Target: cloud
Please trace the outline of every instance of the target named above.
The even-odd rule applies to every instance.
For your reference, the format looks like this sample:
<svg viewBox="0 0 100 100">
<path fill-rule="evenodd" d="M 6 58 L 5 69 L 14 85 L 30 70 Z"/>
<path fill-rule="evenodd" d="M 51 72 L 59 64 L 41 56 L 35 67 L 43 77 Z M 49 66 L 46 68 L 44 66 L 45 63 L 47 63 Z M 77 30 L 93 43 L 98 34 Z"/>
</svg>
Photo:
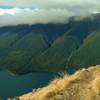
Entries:
<svg viewBox="0 0 100 100">
<path fill-rule="evenodd" d="M 0 25 L 10 25 L 25 24 L 29 24 L 44 23 L 62 23 L 66 22 L 69 17 L 72 16 L 79 16 L 83 17 L 88 15 L 92 13 L 96 13 L 100 12 L 100 8 L 99 3 L 100 5 L 100 0 L 0 0 L 0 6 L 6 6 L 13 7 L 10 9 L 0 9 Z"/>
<path fill-rule="evenodd" d="M 27 8 L 25 7 L 29 8 L 32 7 L 33 9 L 33 7 L 48 8 L 68 8 L 68 7 L 72 8 L 76 6 L 76 7 L 81 6 L 79 7 L 83 7 L 87 6 L 85 7 L 90 6 L 88 7 L 92 6 L 92 5 L 97 7 L 98 5 L 99 7 L 100 0 L 0 0 L 0 5 L 8 5 L 18 7 L 22 7 Z"/>
<path fill-rule="evenodd" d="M 65 9 L 48 9 L 50 10 L 46 9 L 37 9 L 39 8 L 34 9 L 26 8 L 22 9 L 16 8 L 14 8 L 10 10 L 3 9 L 5 10 L 0 10 L 0 25 L 10 25 L 25 24 L 29 24 L 44 23 L 42 24 L 51 23 L 62 23 L 66 22 L 68 17 L 73 16 L 74 14 L 73 12 L 69 12 Z"/>
<path fill-rule="evenodd" d="M 0 15 L 4 15 L 8 14 L 11 15 L 15 15 L 16 14 L 16 10 L 12 9 L 8 9 L 4 10 L 5 9 L 0 9 Z"/>
</svg>

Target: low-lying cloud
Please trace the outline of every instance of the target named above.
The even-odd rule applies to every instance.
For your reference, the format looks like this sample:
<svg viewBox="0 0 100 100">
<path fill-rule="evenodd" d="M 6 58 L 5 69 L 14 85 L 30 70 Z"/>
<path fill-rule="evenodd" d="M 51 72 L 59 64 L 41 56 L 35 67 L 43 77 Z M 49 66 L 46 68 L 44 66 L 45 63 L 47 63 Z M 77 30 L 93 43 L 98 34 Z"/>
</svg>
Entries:
<svg viewBox="0 0 100 100">
<path fill-rule="evenodd" d="M 1 0 L 0 2 L 0 6 L 8 6 L 14 7 L 10 9 L 4 9 L 1 7 L 0 10 L 0 26 L 9 25 L 26 24 L 31 24 L 44 23 L 42 24 L 49 23 L 63 23 L 67 22 L 67 19 L 71 16 L 80 16 L 82 17 L 87 16 L 92 13 L 99 13 L 100 9 L 100 5 L 99 7 L 100 1 L 98 0 L 92 0 L 94 1 L 88 0 Z"/>
<path fill-rule="evenodd" d="M 16 8 L 11 9 L 13 10 L 0 10 L 0 25 L 10 25 L 25 24 L 35 24 L 40 23 L 44 24 L 49 23 L 63 23 L 67 21 L 68 17 L 73 16 L 74 14 L 73 12 L 69 12 L 65 9 L 37 9 L 39 8 L 34 9 L 26 8 L 22 9 Z"/>
<path fill-rule="evenodd" d="M 77 8 L 77 6 L 84 7 L 91 7 L 89 6 L 94 7 L 99 7 L 100 9 L 99 4 L 100 6 L 100 0 L 0 0 L 0 5 L 6 5 L 18 7 L 28 8 L 32 7 L 31 8 L 35 7 L 46 8 L 66 8 L 71 7 L 72 8 L 76 6 Z"/>
</svg>

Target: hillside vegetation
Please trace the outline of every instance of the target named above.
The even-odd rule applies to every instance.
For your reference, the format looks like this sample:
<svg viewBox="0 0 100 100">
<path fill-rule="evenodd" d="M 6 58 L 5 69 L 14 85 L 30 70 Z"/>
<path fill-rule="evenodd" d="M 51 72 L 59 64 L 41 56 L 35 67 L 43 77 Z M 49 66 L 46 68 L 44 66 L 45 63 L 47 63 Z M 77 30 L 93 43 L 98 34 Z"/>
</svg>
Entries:
<svg viewBox="0 0 100 100">
<path fill-rule="evenodd" d="M 45 41 L 43 35 L 36 33 L 38 34 L 30 33 L 24 36 L 24 37 L 20 39 L 16 42 L 14 44 L 11 48 L 7 55 L 4 59 L 2 58 L 0 62 L 3 67 L 4 68 L 5 68 L 15 73 L 17 72 L 18 73 L 22 72 L 31 71 L 32 69 L 30 71 L 30 67 L 29 69 L 27 69 L 30 61 L 33 57 L 34 59 L 39 55 L 40 55 L 42 51 L 46 49 L 48 46 Z M 35 71 L 35 66 L 34 69 Z"/>
<path fill-rule="evenodd" d="M 100 66 L 98 65 L 99 66 L 94 66 L 87 69 L 83 69 L 79 70 L 75 73 L 71 75 L 67 73 L 63 76 L 59 78 L 54 79 L 54 81 L 50 82 L 50 84 L 45 87 L 37 89 L 35 89 L 31 92 L 29 93 L 15 98 L 14 100 L 100 100 L 100 76 L 99 78 L 100 74 Z"/>
<path fill-rule="evenodd" d="M 69 57 L 71 53 L 79 47 L 79 44 L 76 38 L 72 36 L 69 36 L 64 34 L 63 36 L 55 40 L 50 48 L 47 49 L 43 54 L 38 57 L 37 62 L 39 64 L 45 69 L 43 70 L 50 71 L 55 71 L 53 72 L 57 71 L 60 71 L 65 70 L 66 62 Z"/>
<path fill-rule="evenodd" d="M 69 20 L 70 21 L 63 24 L 42 24 L 28 25 L 8 26 L 4 27 L 0 27 L 0 69 L 4 69 L 14 73 L 17 74 L 24 74 L 29 72 L 44 71 L 48 71 L 57 72 L 68 69 L 67 70 L 67 71 L 72 72 L 77 71 L 75 70 L 82 68 L 80 67 L 86 66 L 100 64 L 99 53 L 99 49 L 100 39 L 99 41 L 100 35 L 99 37 L 100 31 L 100 14 L 96 14 L 89 16 L 86 18 L 79 20 L 74 20 L 74 18 L 70 18 Z"/>
<path fill-rule="evenodd" d="M 98 64 L 100 64 L 100 32 L 94 32 L 92 33 L 85 39 L 83 44 L 81 45 L 79 49 L 75 51 L 69 59 L 69 63 L 68 61 L 67 66 L 72 67 L 74 69 L 78 69 L 83 67 L 84 66 L 90 66 Z"/>
</svg>

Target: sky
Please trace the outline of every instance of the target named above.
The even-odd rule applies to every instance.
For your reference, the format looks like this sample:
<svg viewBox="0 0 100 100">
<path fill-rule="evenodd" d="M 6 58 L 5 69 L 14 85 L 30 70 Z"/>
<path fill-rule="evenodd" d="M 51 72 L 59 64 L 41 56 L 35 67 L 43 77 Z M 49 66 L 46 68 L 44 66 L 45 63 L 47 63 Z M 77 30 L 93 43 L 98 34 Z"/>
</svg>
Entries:
<svg viewBox="0 0 100 100">
<path fill-rule="evenodd" d="M 40 23 L 44 24 L 51 23 L 63 23 L 67 22 L 69 17 L 74 16 L 81 16 L 82 18 L 92 13 L 99 13 L 100 9 L 100 0 L 0 0 L 0 26 L 10 25 L 27 24 L 35 24 Z"/>
</svg>

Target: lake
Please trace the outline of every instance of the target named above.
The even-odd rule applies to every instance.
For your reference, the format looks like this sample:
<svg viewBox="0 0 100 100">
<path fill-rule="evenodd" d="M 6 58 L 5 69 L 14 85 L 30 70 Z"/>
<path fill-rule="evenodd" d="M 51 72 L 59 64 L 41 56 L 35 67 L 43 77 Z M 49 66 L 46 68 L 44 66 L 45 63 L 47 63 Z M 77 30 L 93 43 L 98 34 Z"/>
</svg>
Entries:
<svg viewBox="0 0 100 100">
<path fill-rule="evenodd" d="M 31 73 L 23 75 L 12 75 L 7 71 L 0 71 L 0 96 L 4 99 L 2 100 L 6 100 L 6 98 L 11 97 L 18 96 L 24 94 L 28 92 L 30 92 L 33 90 L 31 89 L 38 88 L 47 84 L 55 75 L 51 73 Z"/>
</svg>

